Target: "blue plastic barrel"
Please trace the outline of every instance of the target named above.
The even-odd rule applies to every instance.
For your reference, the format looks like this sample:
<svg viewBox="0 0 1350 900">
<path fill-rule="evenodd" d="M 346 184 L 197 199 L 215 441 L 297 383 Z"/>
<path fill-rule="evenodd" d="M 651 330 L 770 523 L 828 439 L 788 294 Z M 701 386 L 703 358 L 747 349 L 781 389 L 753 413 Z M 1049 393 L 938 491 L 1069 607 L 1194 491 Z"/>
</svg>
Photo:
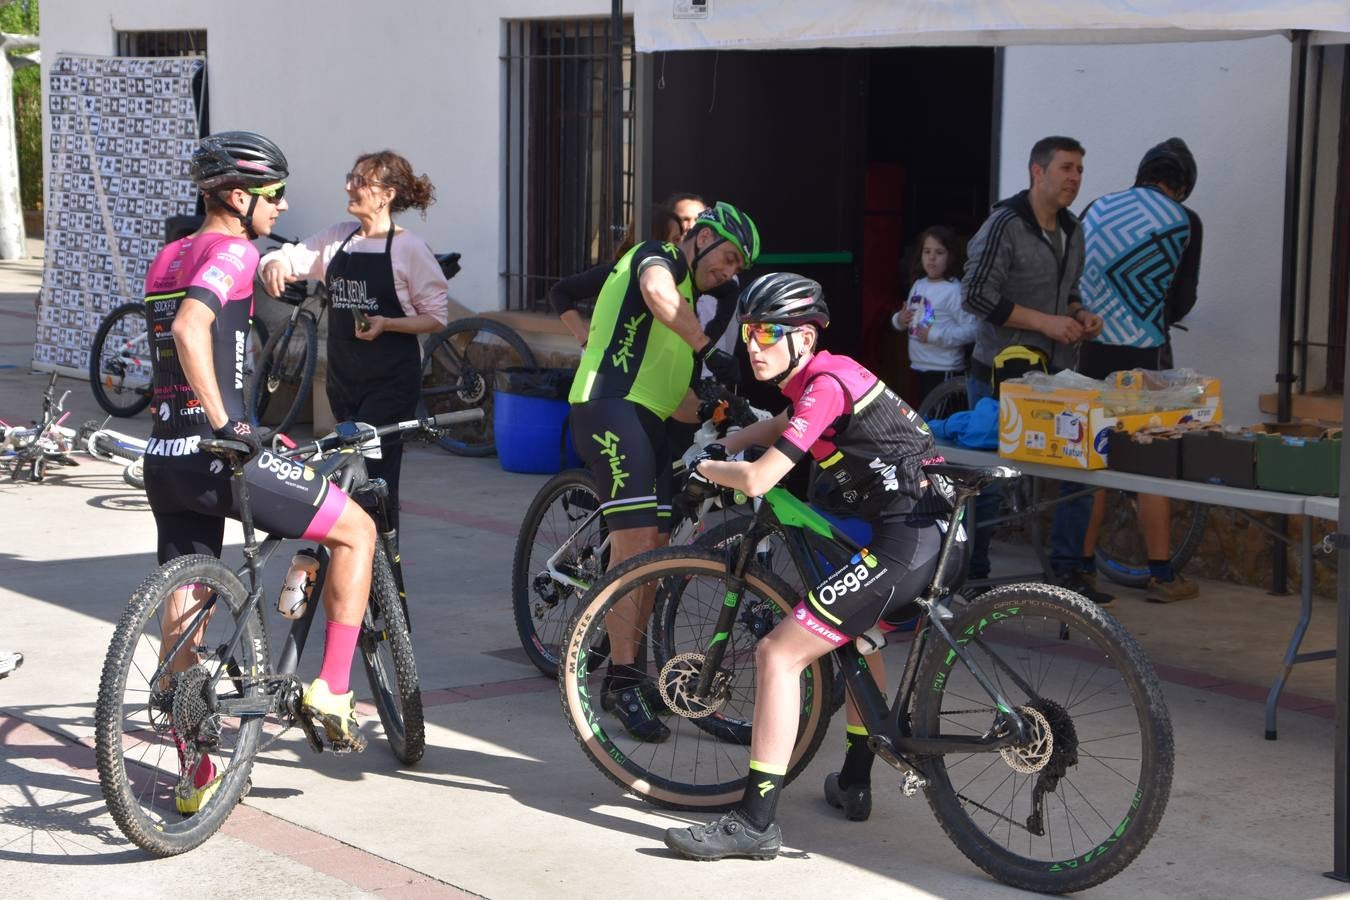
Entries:
<svg viewBox="0 0 1350 900">
<path fill-rule="evenodd" d="M 499 461 L 503 470 L 516 473 L 553 474 L 565 467 L 581 466 L 567 431 L 569 405 L 567 401 L 573 374 L 573 370 L 524 367 L 510 367 L 496 371 L 493 412 L 494 436 Z"/>
</svg>

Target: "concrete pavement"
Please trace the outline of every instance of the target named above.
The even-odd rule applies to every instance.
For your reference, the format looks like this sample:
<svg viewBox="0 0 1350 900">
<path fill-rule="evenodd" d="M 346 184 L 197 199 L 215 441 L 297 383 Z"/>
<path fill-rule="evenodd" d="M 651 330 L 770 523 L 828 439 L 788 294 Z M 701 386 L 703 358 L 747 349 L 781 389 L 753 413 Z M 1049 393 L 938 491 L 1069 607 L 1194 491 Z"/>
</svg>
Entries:
<svg viewBox="0 0 1350 900">
<path fill-rule="evenodd" d="M 822 802 L 819 785 L 840 761 L 843 723 L 779 806 L 789 851 L 772 864 L 731 861 L 704 867 L 670 858 L 660 841 L 663 828 L 698 818 L 662 812 L 622 796 L 584 759 L 560 713 L 556 687 L 536 674 L 519 649 L 508 602 L 510 557 L 521 514 L 544 478 L 502 473 L 493 459 L 469 461 L 422 447 L 406 457 L 403 546 L 420 676 L 428 707 L 428 753 L 416 768 L 400 768 L 380 739 L 378 720 L 367 723 L 371 749 L 358 756 L 312 755 L 298 734 L 287 735 L 253 770 L 253 791 L 217 837 L 182 858 L 152 861 L 123 839 L 104 808 L 93 767 L 91 716 L 104 651 L 127 597 L 153 565 L 153 523 L 142 496 L 126 487 L 113 465 L 91 461 L 36 484 L 0 479 L 0 644 L 25 651 L 25 666 L 0 684 L 0 875 L 6 896 L 138 896 L 230 889 L 308 897 L 359 896 L 617 897 L 679 891 L 687 895 L 999 897 L 1020 893 L 991 882 L 948 842 L 921 798 L 903 799 L 883 765 L 875 770 L 873 819 L 848 824 Z M 1116 612 L 1160 664 L 1178 742 L 1172 802 L 1156 837 L 1134 865 L 1091 896 L 1326 897 L 1342 891 L 1320 873 L 1331 865 L 1331 747 L 1327 663 L 1296 671 L 1276 742 L 1263 741 L 1260 702 L 1292 621 L 1294 601 L 1207 581 L 1200 602 L 1159 608 L 1122 589 Z M 36 267 L 29 263 L 0 263 L 0 419 L 37 416 L 44 377 L 29 373 Z M 98 411 L 85 383 L 66 379 L 74 423 Z M 1324 646 L 1327 604 L 1321 604 L 1309 648 Z M 148 432 L 148 420 L 122 420 L 122 430 Z M 238 528 L 231 526 L 227 555 L 237 557 Z M 317 667 L 318 652 L 310 651 L 305 677 Z"/>
</svg>

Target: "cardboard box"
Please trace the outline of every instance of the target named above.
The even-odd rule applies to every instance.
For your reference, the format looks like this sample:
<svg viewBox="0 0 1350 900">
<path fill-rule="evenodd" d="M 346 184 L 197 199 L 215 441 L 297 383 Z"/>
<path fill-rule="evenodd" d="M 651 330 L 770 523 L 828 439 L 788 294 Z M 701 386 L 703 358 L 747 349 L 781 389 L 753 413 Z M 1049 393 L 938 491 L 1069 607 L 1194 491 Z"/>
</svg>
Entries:
<svg viewBox="0 0 1350 900">
<path fill-rule="evenodd" d="M 1171 479 L 1178 479 L 1181 468 L 1181 435 L 1170 433 L 1151 435 L 1148 429 L 1137 432 L 1129 432 L 1118 428 L 1109 432 L 1108 449 L 1108 466 L 1113 470 Z"/>
<path fill-rule="evenodd" d="M 1182 435 L 1181 460 L 1181 477 L 1186 480 L 1251 489 L 1256 487 L 1256 439 L 1249 429 L 1237 432 L 1210 430 L 1190 432 Z"/>
<path fill-rule="evenodd" d="M 1315 425 L 1285 424 L 1275 425 L 1267 424 L 1253 427 L 1256 445 L 1256 482 L 1258 487 L 1266 490 L 1315 495 L 1338 496 L 1342 434 L 1341 429 L 1328 429 Z"/>
<path fill-rule="evenodd" d="M 1118 427 L 1126 431 L 1135 431 L 1150 426 L 1174 425 L 1183 421 L 1220 422 L 1223 415 L 1219 379 L 1206 379 L 1203 404 L 1192 408 L 1123 415 L 1115 415 L 1113 410 L 1103 407 L 1098 391 L 1065 388 L 1041 389 L 1015 381 L 1005 382 L 1000 389 L 999 453 L 1006 458 L 1082 469 L 1106 468 L 1110 432 Z"/>
</svg>

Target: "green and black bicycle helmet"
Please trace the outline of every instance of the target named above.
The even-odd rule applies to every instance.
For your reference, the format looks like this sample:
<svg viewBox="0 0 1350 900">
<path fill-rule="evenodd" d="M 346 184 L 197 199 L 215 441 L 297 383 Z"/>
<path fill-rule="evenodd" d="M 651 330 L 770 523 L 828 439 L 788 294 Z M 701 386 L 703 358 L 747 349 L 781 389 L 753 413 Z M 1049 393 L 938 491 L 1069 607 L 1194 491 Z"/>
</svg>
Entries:
<svg viewBox="0 0 1350 900">
<path fill-rule="evenodd" d="M 760 241 L 757 229 L 752 219 L 729 203 L 717 202 L 714 206 L 703 210 L 697 217 L 689 233 L 694 234 L 702 228 L 710 228 L 720 237 L 695 257 L 695 263 L 705 254 L 724 241 L 732 243 L 740 252 L 745 269 L 753 266 L 760 253 Z"/>
<path fill-rule="evenodd" d="M 256 193 L 251 197 L 247 210 L 240 212 L 227 204 L 215 194 L 222 189 L 253 189 L 285 181 L 289 173 L 287 158 L 275 143 L 260 134 L 246 131 L 229 131 L 211 135 L 201 139 L 192 159 L 192 176 L 194 183 L 209 200 L 231 209 L 249 238 L 254 240 L 258 235 L 251 222 L 259 199 Z"/>
<path fill-rule="evenodd" d="M 738 323 L 743 324 L 778 324 L 797 328 L 808 325 L 814 326 L 819 332 L 829 326 L 830 316 L 821 285 L 815 281 L 795 273 L 785 272 L 767 274 L 756 279 L 741 292 L 738 301 Z M 789 352 L 789 364 L 783 372 L 768 380 L 774 384 L 780 384 L 793 373 L 801 359 L 794 334 L 790 333 L 785 337 Z"/>
<path fill-rule="evenodd" d="M 205 193 L 228 187 L 260 187 L 285 180 L 289 173 L 288 162 L 279 147 L 269 139 L 257 133 L 245 131 L 229 131 L 211 135 L 201 139 L 192 159 L 192 177 L 195 185 Z"/>
<path fill-rule="evenodd" d="M 754 323 L 772 323 L 794 326 L 813 325 L 822 330 L 829 325 L 830 316 L 821 285 L 812 279 L 790 272 L 767 274 L 756 279 L 740 292 L 738 303 L 738 320 L 741 324 Z"/>
<path fill-rule="evenodd" d="M 1185 201 L 1193 191 L 1197 181 L 1198 171 L 1195 158 L 1182 138 L 1173 137 L 1149 149 L 1140 161 L 1136 176 L 1136 185 L 1163 182 L 1179 192 L 1178 201 Z"/>
</svg>

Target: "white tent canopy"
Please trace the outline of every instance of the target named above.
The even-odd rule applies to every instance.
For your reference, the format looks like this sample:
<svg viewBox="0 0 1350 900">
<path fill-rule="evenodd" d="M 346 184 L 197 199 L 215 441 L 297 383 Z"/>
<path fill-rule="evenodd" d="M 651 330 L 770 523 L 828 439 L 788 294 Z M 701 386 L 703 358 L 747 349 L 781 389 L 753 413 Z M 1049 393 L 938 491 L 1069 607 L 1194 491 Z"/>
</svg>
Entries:
<svg viewBox="0 0 1350 900">
<path fill-rule="evenodd" d="M 1209 0 L 970 0 L 827 0 L 823 4 L 817 0 L 633 0 L 636 48 L 640 52 L 719 49 L 736 50 L 829 47 L 1133 43 L 1230 39 L 1296 30 L 1324 33 L 1323 38 L 1338 42 L 1350 39 L 1350 0 L 1237 0 L 1228 3 Z"/>
</svg>

